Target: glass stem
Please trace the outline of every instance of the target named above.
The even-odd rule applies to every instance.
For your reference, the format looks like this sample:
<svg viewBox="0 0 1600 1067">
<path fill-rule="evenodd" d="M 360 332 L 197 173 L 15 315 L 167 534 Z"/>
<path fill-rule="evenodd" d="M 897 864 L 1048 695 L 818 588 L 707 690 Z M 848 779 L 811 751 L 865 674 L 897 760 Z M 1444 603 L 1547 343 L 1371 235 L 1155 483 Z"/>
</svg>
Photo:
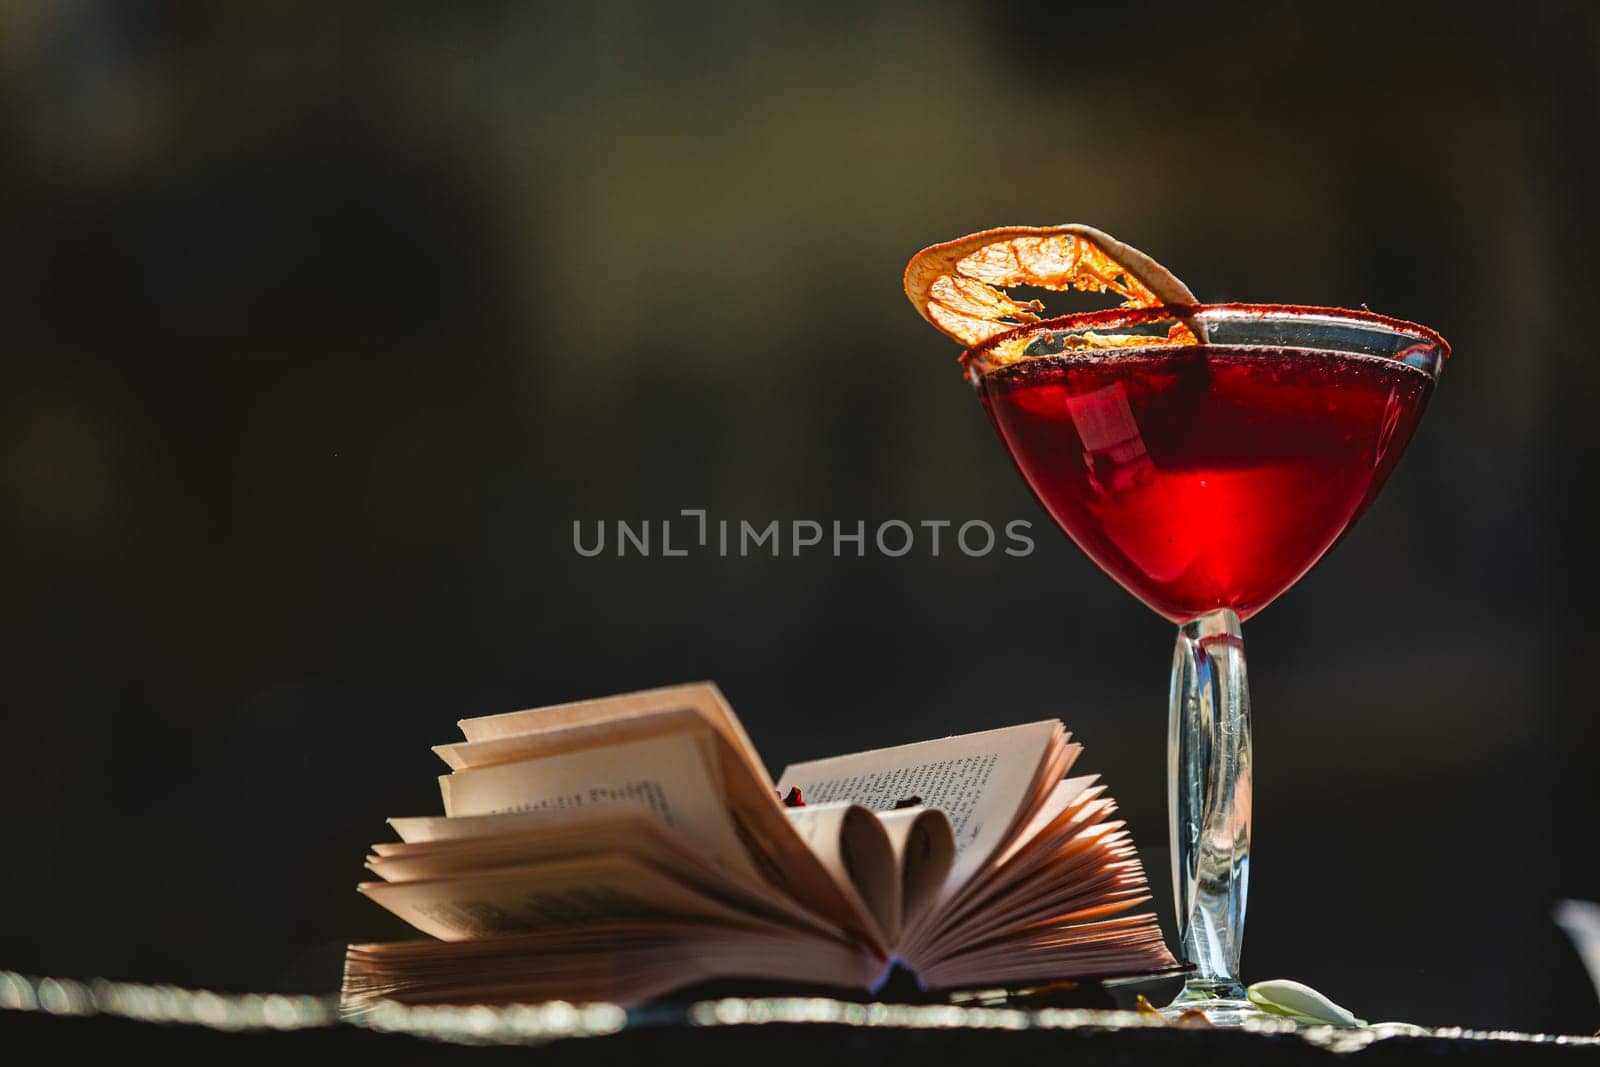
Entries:
<svg viewBox="0 0 1600 1067">
<path fill-rule="evenodd" d="M 1249 698 L 1239 617 L 1230 609 L 1218 609 L 1184 624 L 1178 631 L 1170 689 L 1169 752 L 1169 813 L 1176 917 L 1183 954 L 1195 967 L 1173 1007 L 1180 1008 L 1187 1002 L 1244 999 L 1245 992 L 1238 974 L 1247 895 L 1251 828 L 1252 768 Z"/>
</svg>

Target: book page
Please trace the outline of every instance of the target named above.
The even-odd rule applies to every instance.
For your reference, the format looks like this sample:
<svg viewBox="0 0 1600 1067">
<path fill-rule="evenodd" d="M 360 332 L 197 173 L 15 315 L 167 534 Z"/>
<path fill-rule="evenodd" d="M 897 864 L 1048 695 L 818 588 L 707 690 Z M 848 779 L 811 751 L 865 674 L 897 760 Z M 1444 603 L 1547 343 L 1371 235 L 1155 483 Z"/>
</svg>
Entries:
<svg viewBox="0 0 1600 1067">
<path fill-rule="evenodd" d="M 718 687 L 711 682 L 698 682 L 526 710 L 459 720 L 458 726 L 469 743 L 533 734 L 593 724 L 641 718 L 668 711 L 691 709 L 700 718 L 723 735 L 755 778 L 769 783 L 771 778 L 749 738 Z"/>
<path fill-rule="evenodd" d="M 1021 813 L 1035 800 L 1036 777 L 1062 730 L 1059 720 L 1046 721 L 797 764 L 786 769 L 777 788 L 782 794 L 797 786 L 808 802 L 850 801 L 880 811 L 894 808 L 901 801 L 917 796 L 923 805 L 944 810 L 953 829 L 956 856 L 946 889 L 963 884 L 996 851 Z"/>
<path fill-rule="evenodd" d="M 701 708 L 675 706 L 689 695 L 715 695 L 715 690 L 695 685 L 490 717 L 496 736 L 438 746 L 433 749 L 454 771 L 472 770 L 584 750 L 683 734 L 699 737 L 709 765 L 719 768 L 723 799 L 748 856 L 764 878 L 827 912 L 842 924 L 866 917 L 864 912 L 830 906 L 813 892 L 821 871 L 804 869 L 813 860 L 790 834 L 763 766 L 741 754 L 728 737 L 744 735 L 726 709 L 727 729 L 717 729 Z M 527 733 L 505 733 L 516 724 L 529 728 Z"/>
<path fill-rule="evenodd" d="M 395 882 L 462 876 L 509 867 L 582 858 L 620 856 L 638 860 L 721 902 L 790 926 L 834 937 L 838 930 L 760 879 L 720 867 L 653 812 L 629 804 L 613 804 L 553 813 L 527 813 L 390 821 L 416 831 L 422 823 L 435 832 L 432 840 L 374 843 L 366 867 L 386 881 Z"/>
<path fill-rule="evenodd" d="M 412 881 L 534 863 L 622 855 L 643 861 L 692 885 L 710 880 L 727 881 L 713 863 L 652 813 L 630 805 L 606 805 L 565 814 L 568 824 L 534 831 L 460 837 L 432 842 L 374 844 L 366 867 L 387 882 Z"/>
<path fill-rule="evenodd" d="M 722 792 L 719 771 L 696 737 L 684 733 L 637 742 L 571 752 L 440 776 L 440 785 L 447 815 L 454 817 L 500 813 L 566 811 L 610 804 L 632 804 L 652 811 L 723 867 L 752 875 L 755 870 L 736 830 Z"/>
<path fill-rule="evenodd" d="M 951 871 L 955 855 L 953 830 L 947 816 L 940 810 L 920 806 L 877 813 L 889 838 L 900 877 L 900 927 L 895 934 L 897 942 L 903 931 L 914 926 L 935 902 Z"/>
<path fill-rule="evenodd" d="M 880 944 L 890 947 L 899 936 L 900 918 L 899 866 L 884 828 L 872 811 L 847 802 L 789 808 L 784 812 L 801 839 L 809 847 L 838 886 L 875 925 L 873 932 Z"/>
<path fill-rule="evenodd" d="M 443 940 L 461 940 L 512 932 L 577 926 L 607 920 L 675 917 L 688 921 L 746 924 L 757 921 L 750 916 L 718 903 L 649 866 L 625 857 L 606 857 L 533 865 L 454 878 L 392 883 L 361 883 L 359 891 L 423 932 Z"/>
<path fill-rule="evenodd" d="M 872 939 L 872 917 L 824 870 L 815 854 L 800 841 L 779 803 L 772 782 L 743 729 L 715 686 L 701 683 L 460 721 L 467 741 L 434 749 L 451 767 L 472 772 L 532 756 L 543 757 L 602 746 L 689 733 L 701 739 L 721 791 L 722 803 L 759 876 L 838 926 Z"/>
<path fill-rule="evenodd" d="M 1084 796 L 1098 781 L 1099 775 L 1089 775 L 1076 778 L 1064 778 L 1053 786 L 1049 796 L 1030 821 L 1007 845 L 1002 854 L 997 857 L 997 863 L 1002 864 L 1008 862 L 1033 842 L 1057 819 Z M 1096 794 L 1105 792 L 1102 786 Z"/>
<path fill-rule="evenodd" d="M 412 844 L 452 841 L 465 838 L 554 829 L 571 823 L 573 815 L 570 811 L 539 811 L 535 812 L 506 812 L 486 815 L 395 817 L 386 820 L 403 843 Z"/>
<path fill-rule="evenodd" d="M 833 987 L 860 993 L 881 969 L 881 962 L 850 945 L 783 931 L 690 925 L 682 922 L 631 920 L 462 941 L 417 940 L 349 946 L 340 1008 L 356 1016 L 388 1002 L 481 1004 L 534 1003 L 555 1000 L 635 1004 L 707 979 L 734 977 Z"/>
<path fill-rule="evenodd" d="M 467 770 L 579 750 L 639 741 L 675 733 L 708 733 L 714 729 L 695 709 L 683 708 L 630 716 L 618 719 L 599 720 L 557 727 L 547 725 L 527 733 L 474 741 L 464 741 L 434 746 L 433 751 L 453 770 Z"/>
</svg>

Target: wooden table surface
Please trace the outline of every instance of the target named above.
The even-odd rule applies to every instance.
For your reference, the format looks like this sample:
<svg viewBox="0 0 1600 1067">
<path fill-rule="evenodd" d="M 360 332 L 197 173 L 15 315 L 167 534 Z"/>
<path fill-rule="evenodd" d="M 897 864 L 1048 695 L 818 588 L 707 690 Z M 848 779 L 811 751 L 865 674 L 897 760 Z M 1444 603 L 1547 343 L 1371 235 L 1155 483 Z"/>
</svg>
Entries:
<svg viewBox="0 0 1600 1067">
<path fill-rule="evenodd" d="M 32 978 L 0 970 L 0 1049 L 31 1049 L 55 1062 L 203 1062 L 230 1067 L 245 1063 L 358 1062 L 409 1064 L 514 1062 L 556 1065 L 602 1063 L 820 1067 L 837 1064 L 1041 1064 L 1301 1064 L 1542 1063 L 1600 1063 L 1600 1037 L 1437 1031 L 1415 1034 L 1276 1026 L 1250 1032 L 1179 1028 L 1123 1011 L 860 1004 L 820 998 L 728 998 L 625 1012 L 613 1006 L 545 1005 L 503 1009 L 387 1009 L 358 1022 L 341 1019 L 331 998 L 225 994 L 136 984 Z"/>
</svg>

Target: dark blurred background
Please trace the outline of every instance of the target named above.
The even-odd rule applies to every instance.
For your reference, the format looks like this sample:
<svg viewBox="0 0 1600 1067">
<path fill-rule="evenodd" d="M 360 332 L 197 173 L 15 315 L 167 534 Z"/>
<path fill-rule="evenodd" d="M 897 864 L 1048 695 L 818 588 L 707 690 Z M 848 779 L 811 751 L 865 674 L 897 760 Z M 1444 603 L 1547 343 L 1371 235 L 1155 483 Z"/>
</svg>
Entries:
<svg viewBox="0 0 1600 1067">
<path fill-rule="evenodd" d="M 943 340 L 904 303 L 899 272 L 919 246 L 999 223 L 1087 220 L 1155 253 L 1204 297 L 1361 305 L 1432 324 L 1457 352 L 1407 458 L 1356 533 L 1248 630 L 1256 715 L 1256 862 L 1245 956 L 1250 977 L 1299 977 L 1370 1018 L 1592 1032 L 1600 1006 L 1549 912 L 1558 897 L 1600 898 L 1593 656 L 1595 401 L 1600 20 L 1593 5 L 1225 4 L 1202 12 L 1148 4 L 766 5 L 142 5 L 85 3 L 0 5 L 0 664 L 4 673 L 0 967 L 248 989 L 332 990 L 344 942 L 398 932 L 351 888 L 385 816 L 438 810 L 430 744 L 451 739 L 456 718 L 702 677 L 719 680 L 771 763 L 1048 716 L 1065 717 L 1122 800 L 1168 915 L 1164 769 L 1169 626 L 1105 578 L 1056 532 L 1011 468 Z M 572 521 L 670 519 L 689 506 L 732 520 L 1031 519 L 1033 556 L 579 558 Z"/>
</svg>

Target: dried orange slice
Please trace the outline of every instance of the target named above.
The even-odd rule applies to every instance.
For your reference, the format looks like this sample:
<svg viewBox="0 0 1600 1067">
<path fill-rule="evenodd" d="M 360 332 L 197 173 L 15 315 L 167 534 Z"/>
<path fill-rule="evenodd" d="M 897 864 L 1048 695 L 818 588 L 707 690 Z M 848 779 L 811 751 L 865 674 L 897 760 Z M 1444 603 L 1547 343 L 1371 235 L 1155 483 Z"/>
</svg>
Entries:
<svg viewBox="0 0 1600 1067">
<path fill-rule="evenodd" d="M 1045 306 L 1038 299 L 1019 303 L 1004 291 L 1021 284 L 1056 291 L 1113 292 L 1122 297 L 1125 308 L 1198 303 L 1186 285 L 1149 256 L 1099 230 L 1076 223 L 1048 227 L 998 227 L 925 248 L 911 258 L 904 275 L 905 293 L 919 312 L 940 331 L 969 348 L 1015 327 L 1042 320 Z"/>
</svg>

